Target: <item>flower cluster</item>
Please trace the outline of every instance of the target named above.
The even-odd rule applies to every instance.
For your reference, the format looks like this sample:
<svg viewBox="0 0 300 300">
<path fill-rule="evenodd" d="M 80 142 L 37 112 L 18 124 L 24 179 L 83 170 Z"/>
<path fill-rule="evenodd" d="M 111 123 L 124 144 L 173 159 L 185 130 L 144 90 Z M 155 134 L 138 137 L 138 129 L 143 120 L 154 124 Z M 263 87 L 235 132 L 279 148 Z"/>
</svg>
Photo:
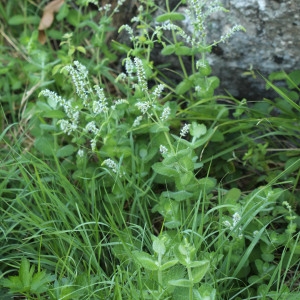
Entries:
<svg viewBox="0 0 300 300">
<path fill-rule="evenodd" d="M 99 114 L 103 112 L 105 112 L 104 113 L 108 111 L 107 102 L 107 100 L 104 94 L 103 89 L 96 85 L 94 88 L 96 92 L 98 99 L 98 100 L 93 102 L 93 110 L 94 114 L 98 115 Z"/>
<path fill-rule="evenodd" d="M 168 106 L 164 108 L 161 116 L 160 119 L 163 121 L 167 120 L 169 118 L 171 111 L 170 107 Z"/>
<path fill-rule="evenodd" d="M 136 69 L 136 71 L 138 79 L 138 83 L 142 91 L 147 93 L 148 92 L 148 88 L 147 84 L 146 75 L 143 65 L 142 60 L 136 57 L 134 58 L 134 62 Z"/>
<path fill-rule="evenodd" d="M 133 29 L 127 24 L 122 25 L 119 29 L 119 32 L 124 29 L 126 31 L 127 31 L 128 34 L 131 41 L 134 41 L 135 38 L 134 37 Z"/>
<path fill-rule="evenodd" d="M 129 78 L 133 78 L 134 66 L 134 65 L 131 59 L 129 58 L 128 57 L 125 61 L 125 65 L 126 73 L 128 74 Z"/>
<path fill-rule="evenodd" d="M 240 240 L 243 236 L 242 232 L 242 228 L 240 227 L 236 229 L 237 224 L 240 222 L 241 218 L 240 214 L 237 212 L 235 212 L 232 217 L 232 223 L 227 220 L 222 223 L 232 231 L 238 231 L 238 237 Z"/>
<path fill-rule="evenodd" d="M 68 72 L 72 79 L 73 84 L 74 84 L 77 95 L 83 100 L 83 105 L 87 105 L 89 90 L 86 88 L 87 84 L 88 71 L 87 71 L 86 67 L 79 62 L 78 61 L 74 61 L 74 66 L 70 65 L 64 67 L 63 70 L 65 70 Z"/>
<path fill-rule="evenodd" d="M 61 120 L 57 123 L 59 124 L 62 131 L 67 134 L 70 135 L 70 133 L 77 130 L 79 121 L 79 117 L 80 115 L 78 106 L 73 104 L 74 103 L 70 100 L 66 100 L 61 97 L 54 92 L 47 89 L 41 91 L 40 95 L 47 97 L 49 102 L 52 103 L 52 107 L 56 107 L 57 105 L 63 107 L 65 113 L 68 118 L 68 120 Z"/>
<path fill-rule="evenodd" d="M 176 35 L 180 36 L 187 44 L 191 44 L 193 47 L 195 44 L 195 39 L 193 38 L 189 35 L 180 27 L 168 21 L 167 21 L 160 27 L 156 27 L 156 31 L 159 32 L 160 30 L 161 29 L 170 31 L 174 31 Z"/>
<path fill-rule="evenodd" d="M 104 160 L 102 164 L 107 166 L 115 173 L 119 172 L 118 171 L 118 165 L 111 159 L 107 159 L 105 160 Z"/>
<path fill-rule="evenodd" d="M 138 102 L 135 104 L 137 107 L 142 113 L 142 114 L 146 114 L 149 109 L 150 109 L 151 105 L 152 104 L 148 101 L 144 101 L 142 102 Z"/>
<path fill-rule="evenodd" d="M 94 138 L 90 141 L 91 145 L 92 152 L 93 151 L 97 150 L 96 149 L 97 138 L 100 132 L 100 129 L 96 127 L 96 125 L 94 121 L 89 122 L 86 126 L 85 125 L 84 132 L 90 132 L 94 134 Z"/>
<path fill-rule="evenodd" d="M 117 164 L 117 163 L 113 161 L 113 160 L 109 158 L 110 159 L 105 159 L 102 164 L 103 165 L 104 165 L 111 169 L 113 173 L 118 174 L 119 174 L 119 177 L 121 177 L 126 174 L 124 172 L 120 172 L 120 168 Z"/>
<path fill-rule="evenodd" d="M 105 5 L 101 7 L 98 9 L 100 13 L 101 12 L 104 11 L 106 13 L 110 11 L 112 6 L 111 4 L 105 4 Z"/>
<path fill-rule="evenodd" d="M 168 150 L 164 145 L 160 145 L 160 149 L 159 150 L 161 154 L 165 154 L 169 151 Z"/>
<path fill-rule="evenodd" d="M 221 35 L 220 42 L 226 42 L 235 32 L 240 31 L 245 31 L 244 27 L 240 25 L 236 25 L 230 29 L 229 32 L 222 36 Z"/>
<path fill-rule="evenodd" d="M 181 130 L 180 133 L 180 137 L 184 137 L 185 136 L 189 133 L 190 125 L 191 124 L 185 124 Z"/>
</svg>

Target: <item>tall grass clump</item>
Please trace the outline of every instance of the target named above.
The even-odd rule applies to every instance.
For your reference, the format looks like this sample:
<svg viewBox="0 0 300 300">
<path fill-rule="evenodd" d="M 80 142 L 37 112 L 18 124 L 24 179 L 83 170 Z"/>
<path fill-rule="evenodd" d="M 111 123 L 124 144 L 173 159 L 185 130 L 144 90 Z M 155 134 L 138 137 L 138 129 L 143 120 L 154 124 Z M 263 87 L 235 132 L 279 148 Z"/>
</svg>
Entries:
<svg viewBox="0 0 300 300">
<path fill-rule="evenodd" d="M 236 32 L 245 29 L 237 24 L 217 41 L 209 43 L 209 19 L 212 14 L 226 11 L 217 1 L 181 0 L 172 11 L 167 0 L 165 11 L 152 1 L 138 1 L 138 11 L 131 24 L 120 25 L 119 33 L 128 37 L 128 43 L 117 41 L 107 42 L 114 16 L 127 2 L 118 1 L 99 7 L 97 1 L 76 1 L 76 23 L 70 9 L 72 4 L 66 1 L 62 9 L 65 30 L 75 26 L 76 35 L 66 32 L 60 37 L 62 50 L 52 67 L 53 82 L 42 80 L 34 102 L 24 104 L 19 124 L 12 124 L 4 117 L 5 130 L 0 137 L 3 145 L 1 153 L 1 242 L 0 286 L 5 297 L 24 297 L 31 299 L 289 299 L 300 296 L 298 270 L 300 253 L 298 204 L 299 184 L 299 104 L 299 73 L 270 75 L 265 84 L 278 92 L 280 98 L 248 104 L 246 98 L 240 101 L 230 96 L 214 95 L 220 80 L 212 72 L 207 57 L 213 45 L 226 41 Z M 165 61 L 178 59 L 181 70 L 172 71 L 172 65 L 155 65 L 154 56 L 158 48 Z M 193 32 L 185 32 L 179 24 L 188 16 L 193 27 Z M 286 80 L 287 88 L 277 88 L 274 80 Z M 181 4 L 186 4 L 186 13 L 177 11 Z M 34 35 L 30 44 L 38 43 Z M 175 78 L 170 77 L 170 71 L 177 74 Z M 86 27 L 94 33 L 88 35 Z"/>
</svg>

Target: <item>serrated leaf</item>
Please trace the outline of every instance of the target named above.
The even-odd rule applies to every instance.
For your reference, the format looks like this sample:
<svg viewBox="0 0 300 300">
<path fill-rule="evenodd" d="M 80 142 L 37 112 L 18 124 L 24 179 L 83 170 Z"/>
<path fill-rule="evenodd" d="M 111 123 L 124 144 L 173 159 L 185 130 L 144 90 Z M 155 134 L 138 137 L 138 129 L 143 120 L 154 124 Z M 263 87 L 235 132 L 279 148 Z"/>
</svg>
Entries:
<svg viewBox="0 0 300 300">
<path fill-rule="evenodd" d="M 43 117 L 48 118 L 54 119 L 53 118 L 57 119 L 61 119 L 65 117 L 65 113 L 63 111 L 59 110 L 51 110 L 53 111 L 48 111 L 43 114 Z"/>
<path fill-rule="evenodd" d="M 168 283 L 171 285 L 181 287 L 191 287 L 193 286 L 193 282 L 189 281 L 191 280 L 185 279 L 179 279 L 177 280 L 170 280 Z"/>
<path fill-rule="evenodd" d="M 205 125 L 203 124 L 197 124 L 196 122 L 192 122 L 192 126 L 190 128 L 190 133 L 193 137 L 198 138 L 201 136 L 205 135 L 207 131 L 207 129 Z"/>
<path fill-rule="evenodd" d="M 175 92 L 178 95 L 182 95 L 191 89 L 193 85 L 193 82 L 192 81 L 188 79 L 185 79 L 179 83 L 176 87 Z"/>
<path fill-rule="evenodd" d="M 163 192 L 161 195 L 166 198 L 174 199 L 174 200 L 179 202 L 185 200 L 186 200 L 192 197 L 193 195 L 192 193 L 182 190 L 180 191 L 175 192 L 167 191 Z"/>
<path fill-rule="evenodd" d="M 193 267 L 192 272 L 193 283 L 197 283 L 200 282 L 208 271 L 210 266 L 210 264 L 208 260 L 204 260 L 202 261 L 198 261 L 194 262 L 189 266 Z M 191 266 L 192 265 L 194 266 Z"/>
<path fill-rule="evenodd" d="M 208 193 L 215 188 L 216 184 L 216 180 L 215 178 L 205 177 L 207 178 L 203 178 L 198 181 L 198 182 L 200 186 L 206 194 L 207 193 Z"/>
<path fill-rule="evenodd" d="M 46 156 L 50 156 L 53 155 L 54 151 L 53 139 L 50 137 L 44 137 L 43 136 L 36 138 L 36 139 L 34 143 L 35 148 L 44 155 Z"/>
<path fill-rule="evenodd" d="M 189 171 L 190 172 L 187 172 L 183 174 L 179 177 L 180 179 L 180 184 L 183 186 L 185 186 L 189 184 L 190 182 L 194 177 L 194 176 L 193 172 Z"/>
<path fill-rule="evenodd" d="M 165 254 L 166 250 L 165 244 L 164 243 L 161 239 L 157 238 L 153 241 L 153 243 L 152 247 L 154 251 L 160 255 L 161 255 Z"/>
<path fill-rule="evenodd" d="M 192 149 L 195 149 L 207 143 L 213 135 L 214 134 L 214 130 L 213 129 L 209 129 L 205 135 L 197 140 L 196 141 L 196 142 L 192 144 Z"/>
<path fill-rule="evenodd" d="M 149 132 L 154 133 L 164 132 L 168 132 L 170 130 L 168 126 L 165 126 L 155 123 L 151 125 L 149 129 Z"/>
<path fill-rule="evenodd" d="M 19 271 L 19 277 L 21 281 L 23 286 L 25 289 L 29 289 L 32 278 L 32 276 L 34 271 L 34 267 L 33 265 L 30 269 L 30 263 L 28 259 L 24 257 L 23 256 L 21 263 Z"/>
<path fill-rule="evenodd" d="M 168 45 L 161 50 L 161 54 L 165 56 L 173 54 L 175 51 L 175 45 Z"/>
<path fill-rule="evenodd" d="M 32 279 L 31 288 L 31 292 L 39 294 L 45 292 L 48 290 L 48 284 L 53 281 L 55 280 L 55 276 L 53 274 L 52 276 L 45 273 L 47 272 L 43 271 L 35 274 L 34 275 Z"/>
<path fill-rule="evenodd" d="M 172 260 L 170 261 L 169 261 L 165 263 L 161 266 L 161 270 L 164 271 L 162 270 L 166 270 L 172 267 L 178 263 L 178 260 Z"/>
<path fill-rule="evenodd" d="M 278 80 L 282 80 L 286 79 L 286 73 L 283 71 L 280 71 L 276 72 L 272 72 L 268 77 L 269 80 L 271 81 Z"/>
<path fill-rule="evenodd" d="M 289 89 L 293 89 L 300 85 L 300 70 L 296 70 L 289 73 L 289 75 L 287 77 L 287 81 L 288 87 Z"/>
<path fill-rule="evenodd" d="M 42 130 L 47 131 L 52 131 L 50 132 L 54 131 L 57 131 L 57 127 L 55 125 L 45 124 L 40 124 L 39 126 Z"/>
<path fill-rule="evenodd" d="M 148 270 L 155 271 L 157 271 L 159 268 L 155 261 L 152 257 L 152 256 L 145 252 L 133 251 L 134 257 L 140 264 L 143 267 Z"/>
<path fill-rule="evenodd" d="M 46 103 L 41 101 L 37 101 L 36 104 L 37 107 L 44 112 L 47 112 L 52 110 L 50 106 Z"/>
<path fill-rule="evenodd" d="M 175 54 L 181 56 L 189 56 L 193 55 L 193 49 L 190 48 L 186 46 L 178 46 L 180 47 L 176 47 Z"/>
<path fill-rule="evenodd" d="M 237 188 L 231 188 L 233 189 L 229 190 L 225 196 L 225 203 L 232 204 L 236 204 L 236 203 L 239 199 L 241 195 L 241 191 Z"/>
<path fill-rule="evenodd" d="M 23 290 L 23 285 L 19 276 L 9 276 L 9 278 L 7 279 L 5 278 L 0 281 L 0 285 L 2 285 L 2 286 L 10 289 L 12 293 L 13 292 L 22 292 Z"/>
<path fill-rule="evenodd" d="M 175 163 L 178 163 L 182 158 L 186 158 L 186 157 L 190 158 L 192 149 L 189 148 L 178 151 L 176 154 L 170 154 L 163 160 L 163 164 L 166 166 L 171 166 Z"/>
<path fill-rule="evenodd" d="M 161 163 L 159 162 L 152 165 L 152 169 L 158 174 L 163 175 L 169 177 L 174 177 L 178 176 L 179 173 L 171 167 L 165 166 Z"/>
<path fill-rule="evenodd" d="M 58 149 L 56 153 L 56 157 L 66 157 L 71 155 L 77 150 L 74 146 L 70 145 L 66 145 L 66 146 L 61 147 L 63 148 Z"/>
<path fill-rule="evenodd" d="M 212 136 L 211 139 L 212 142 L 223 142 L 225 140 L 224 135 L 221 131 L 217 129 Z"/>
</svg>

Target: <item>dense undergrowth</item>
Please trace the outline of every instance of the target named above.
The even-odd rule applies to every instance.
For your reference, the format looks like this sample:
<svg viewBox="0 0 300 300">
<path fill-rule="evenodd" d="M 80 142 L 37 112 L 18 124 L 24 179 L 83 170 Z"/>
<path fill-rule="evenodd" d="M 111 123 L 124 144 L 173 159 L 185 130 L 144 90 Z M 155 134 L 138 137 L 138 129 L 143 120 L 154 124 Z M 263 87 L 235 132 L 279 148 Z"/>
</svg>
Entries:
<svg viewBox="0 0 300 300">
<path fill-rule="evenodd" d="M 285 74 L 282 70 L 265 78 L 266 88 L 275 90 L 279 96 L 274 99 L 260 99 L 251 103 L 228 96 L 214 94 L 220 80 L 212 74 L 207 58 L 213 45 L 226 41 L 237 31 L 245 30 L 237 25 L 218 41 L 207 45 L 210 14 L 225 10 L 214 1 L 180 1 L 171 12 L 167 0 L 165 12 L 151 1 L 138 1 L 131 10 L 137 12 L 131 24 L 118 24 L 115 17 L 127 2 L 120 1 L 98 7 L 97 1 L 65 1 L 47 32 L 47 43 L 39 44 L 38 24 L 46 1 L 12 1 L 0 5 L 1 19 L 1 61 L 0 210 L 0 293 L 2 299 L 300 299 L 299 280 L 300 237 L 299 180 L 300 153 L 299 140 L 299 99 L 300 71 Z M 185 32 L 178 25 L 186 16 L 176 11 L 181 4 L 187 5 L 187 13 L 194 27 L 194 33 Z M 165 64 L 155 65 L 156 49 L 166 60 Z M 168 61 L 178 60 L 181 70 L 173 70 Z M 114 40 L 118 31 L 123 38 Z"/>
</svg>

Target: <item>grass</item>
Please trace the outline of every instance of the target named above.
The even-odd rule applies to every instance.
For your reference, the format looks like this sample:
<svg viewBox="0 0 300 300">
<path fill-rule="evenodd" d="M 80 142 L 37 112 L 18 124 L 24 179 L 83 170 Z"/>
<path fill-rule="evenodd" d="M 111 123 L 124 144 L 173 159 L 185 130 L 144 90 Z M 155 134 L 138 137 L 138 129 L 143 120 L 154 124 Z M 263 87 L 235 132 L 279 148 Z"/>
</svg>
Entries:
<svg viewBox="0 0 300 300">
<path fill-rule="evenodd" d="M 106 37 L 112 33 L 113 15 L 109 10 L 99 12 L 94 4 L 85 5 L 77 0 L 74 11 L 70 2 L 65 3 L 51 28 L 46 46 L 40 45 L 37 39 L 37 20 L 45 1 L 36 4 L 26 0 L 12 1 L 6 6 L 0 4 L 2 22 L 1 33 L 1 63 L 7 75 L 1 83 L 0 188 L 0 291 L 3 299 L 246 299 L 300 299 L 299 278 L 300 237 L 299 198 L 299 71 L 271 73 L 265 84 L 278 93 L 278 98 L 258 100 L 252 103 L 224 95 L 214 95 L 219 80 L 212 75 L 207 59 L 210 47 L 201 36 L 196 45 L 178 42 L 178 35 L 186 39 L 179 27 L 172 26 L 171 39 L 163 20 L 176 21 L 183 16 L 168 9 L 156 20 L 161 27 L 154 27 L 149 12 L 158 8 L 150 1 L 139 1 L 144 8 L 137 13 L 139 33 L 132 32 L 131 45 L 119 42 L 106 43 Z M 162 55 L 179 59 L 182 70 L 175 70 L 179 83 L 163 74 L 174 66 L 156 66 L 150 58 L 155 45 L 162 48 Z M 190 70 L 184 63 L 183 56 L 187 56 L 194 64 Z M 210 16 L 212 7 L 208 2 L 202 9 Z M 21 22 L 28 15 L 32 16 L 27 23 Z M 131 32 L 126 25 L 123 30 Z"/>
</svg>

